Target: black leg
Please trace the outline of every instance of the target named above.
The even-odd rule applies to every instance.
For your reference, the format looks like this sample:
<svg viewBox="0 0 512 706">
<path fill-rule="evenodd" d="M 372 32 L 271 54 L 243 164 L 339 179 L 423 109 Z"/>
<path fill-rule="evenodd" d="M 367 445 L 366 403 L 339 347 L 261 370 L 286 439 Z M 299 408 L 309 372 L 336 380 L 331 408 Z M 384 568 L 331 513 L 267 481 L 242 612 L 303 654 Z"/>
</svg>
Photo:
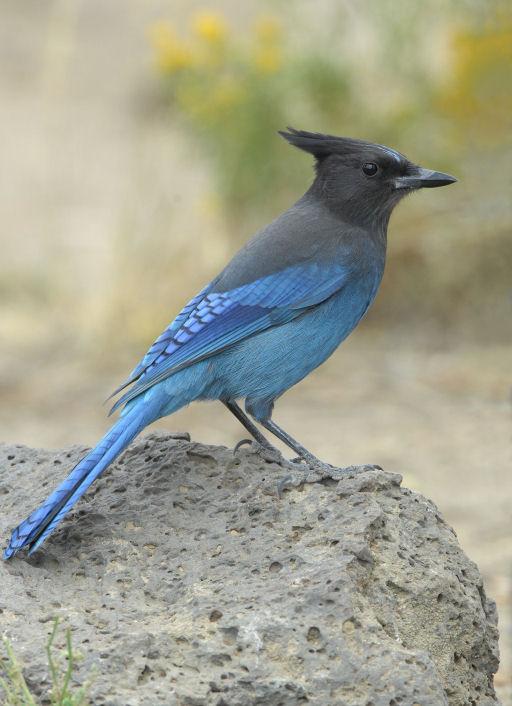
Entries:
<svg viewBox="0 0 512 706">
<path fill-rule="evenodd" d="M 244 413 L 237 403 L 232 401 L 223 401 L 223 403 L 261 446 L 270 450 L 279 452 L 266 438 L 259 430 L 256 426 Z M 246 441 L 244 440 L 238 443 L 235 450 Z"/>
<path fill-rule="evenodd" d="M 302 460 L 305 461 L 310 470 L 302 475 L 299 482 L 313 482 L 319 478 L 331 478 L 335 480 L 340 480 L 348 476 L 352 476 L 356 473 L 367 471 L 382 470 L 380 466 L 374 465 L 354 466 L 350 466 L 343 468 L 334 467 L 329 464 L 322 461 L 316 457 L 269 418 L 260 422 L 262 425 L 297 453 Z M 294 477 L 290 475 L 282 479 L 278 485 L 278 496 L 282 497 L 283 490 L 287 483 Z M 296 462 L 300 459 L 294 459 L 292 463 L 297 467 Z"/>
<path fill-rule="evenodd" d="M 323 462 L 315 456 L 283 430 L 283 429 L 270 419 L 261 421 L 261 424 L 294 451 L 309 464 L 316 466 L 328 467 L 330 465 Z"/>
</svg>

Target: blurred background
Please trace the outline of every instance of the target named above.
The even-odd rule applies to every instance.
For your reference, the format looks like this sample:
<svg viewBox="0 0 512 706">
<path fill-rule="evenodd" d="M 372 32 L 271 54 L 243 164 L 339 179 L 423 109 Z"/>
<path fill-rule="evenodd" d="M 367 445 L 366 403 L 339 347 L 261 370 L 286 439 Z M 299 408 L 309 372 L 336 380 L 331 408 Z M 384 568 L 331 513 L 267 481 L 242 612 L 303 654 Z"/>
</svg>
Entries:
<svg viewBox="0 0 512 706">
<path fill-rule="evenodd" d="M 0 1 L 0 127 L 3 138 L 0 201 L 0 440 L 50 448 L 75 443 L 93 445 L 109 426 L 102 401 L 132 369 L 155 338 L 181 308 L 250 236 L 300 196 L 312 180 L 311 157 L 289 147 L 275 132 L 287 126 L 363 138 L 391 146 L 426 167 L 453 173 L 460 181 L 449 188 L 422 192 L 402 203 L 390 220 L 388 265 L 380 291 L 368 316 L 332 359 L 277 403 L 275 419 L 319 456 L 336 465 L 374 462 L 404 475 L 404 483 L 432 498 L 455 529 L 466 552 L 480 566 L 488 593 L 498 601 L 502 639 L 502 666 L 496 682 L 504 703 L 512 703 L 511 596 L 512 570 L 511 378 L 512 290 L 512 18 L 509 3 L 496 0 L 431 0 L 426 4 L 400 0 L 257 2 L 174 2 L 159 0 L 48 0 L 42 3 Z M 196 440 L 233 446 L 246 433 L 221 405 L 194 405 L 156 426 L 188 430 Z"/>
</svg>

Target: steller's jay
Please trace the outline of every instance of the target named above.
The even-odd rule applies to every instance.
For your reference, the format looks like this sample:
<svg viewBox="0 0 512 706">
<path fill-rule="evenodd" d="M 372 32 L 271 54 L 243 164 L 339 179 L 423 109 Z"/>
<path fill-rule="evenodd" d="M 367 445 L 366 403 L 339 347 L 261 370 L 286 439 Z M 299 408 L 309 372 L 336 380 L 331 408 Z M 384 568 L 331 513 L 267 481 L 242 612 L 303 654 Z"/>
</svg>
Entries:
<svg viewBox="0 0 512 706">
<path fill-rule="evenodd" d="M 289 143 L 315 156 L 316 176 L 310 188 L 297 202 L 252 238 L 220 273 L 181 312 L 154 343 L 127 380 L 113 394 L 131 386 L 113 406 L 112 411 L 124 405 L 120 417 L 100 442 L 79 462 L 58 488 L 13 533 L 3 558 L 9 558 L 27 544 L 33 553 L 92 483 L 145 426 L 195 400 L 214 399 L 221 400 L 256 440 L 257 449 L 271 454 L 284 465 L 288 464 L 236 402 L 245 398 L 245 412 L 292 449 L 311 468 L 326 467 L 271 419 L 274 401 L 328 358 L 364 316 L 378 291 L 385 264 L 387 226 L 391 212 L 403 196 L 419 188 L 444 186 L 457 180 L 450 175 L 421 168 L 396 151 L 365 141 L 291 129 L 280 133 Z"/>
</svg>

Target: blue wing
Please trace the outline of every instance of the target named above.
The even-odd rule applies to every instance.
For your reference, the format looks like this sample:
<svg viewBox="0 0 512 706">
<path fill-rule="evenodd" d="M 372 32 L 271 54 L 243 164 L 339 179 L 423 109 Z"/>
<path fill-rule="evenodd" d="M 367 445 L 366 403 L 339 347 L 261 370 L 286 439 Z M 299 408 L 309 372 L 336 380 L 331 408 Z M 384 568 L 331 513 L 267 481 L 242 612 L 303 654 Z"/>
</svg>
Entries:
<svg viewBox="0 0 512 706">
<path fill-rule="evenodd" d="M 174 334 L 186 321 L 195 308 L 197 307 L 214 285 L 215 279 L 204 288 L 188 303 L 171 323 L 155 341 L 143 358 L 125 381 L 114 390 L 108 399 L 110 399 L 116 395 L 123 389 L 137 380 L 150 365 L 163 353 L 170 342 Z"/>
<path fill-rule="evenodd" d="M 312 263 L 288 268 L 226 292 L 214 292 L 214 282 L 209 285 L 193 299 L 155 342 L 131 376 L 116 392 L 132 382 L 137 383 L 114 404 L 111 412 L 177 371 L 207 357 L 211 356 L 249 336 L 273 326 L 288 322 L 300 315 L 305 309 L 315 306 L 340 290 L 350 274 L 337 263 L 329 265 Z"/>
</svg>

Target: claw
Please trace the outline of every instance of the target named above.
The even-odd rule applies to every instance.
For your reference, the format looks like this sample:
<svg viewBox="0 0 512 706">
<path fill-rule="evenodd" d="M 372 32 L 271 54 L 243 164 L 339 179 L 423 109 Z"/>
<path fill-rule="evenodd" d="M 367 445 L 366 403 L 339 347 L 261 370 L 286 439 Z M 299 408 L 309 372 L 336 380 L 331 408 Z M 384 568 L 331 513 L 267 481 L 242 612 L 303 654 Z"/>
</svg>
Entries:
<svg viewBox="0 0 512 706">
<path fill-rule="evenodd" d="M 277 486 L 277 492 L 279 499 L 282 499 L 283 495 L 284 486 L 292 479 L 292 475 L 288 473 L 288 475 L 281 479 Z"/>
<path fill-rule="evenodd" d="M 265 462 L 278 464 L 284 466 L 289 463 L 282 455 L 278 449 L 270 445 L 267 446 L 258 442 L 258 441 L 248 439 L 244 439 L 239 441 L 234 448 L 234 453 L 236 453 L 242 446 L 246 444 L 250 445 L 250 453 L 258 454 Z"/>
<path fill-rule="evenodd" d="M 237 451 L 244 445 L 252 445 L 254 440 L 247 438 L 240 440 L 234 447 L 233 452 L 235 455 Z"/>
</svg>

